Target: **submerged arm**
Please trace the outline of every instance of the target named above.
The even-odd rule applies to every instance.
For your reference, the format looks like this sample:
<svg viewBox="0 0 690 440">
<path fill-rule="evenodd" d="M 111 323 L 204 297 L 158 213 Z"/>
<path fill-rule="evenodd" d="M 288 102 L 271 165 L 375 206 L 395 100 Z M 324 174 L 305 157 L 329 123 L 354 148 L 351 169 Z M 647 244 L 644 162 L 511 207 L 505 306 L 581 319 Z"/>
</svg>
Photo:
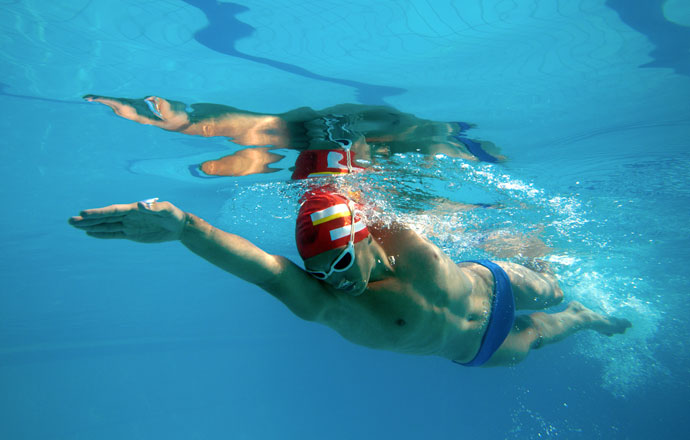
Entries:
<svg viewBox="0 0 690 440">
<path fill-rule="evenodd" d="M 289 260 L 283 257 L 269 254 L 242 237 L 218 229 L 196 216 L 182 211 L 168 202 L 140 202 L 82 211 L 81 215 L 70 219 L 70 224 L 95 238 L 117 238 L 146 243 L 152 243 L 178 240 L 191 251 L 224 270 L 267 291 L 280 300 L 295 314 L 306 320 L 317 320 L 324 309 L 333 298 L 323 285 Z"/>
</svg>

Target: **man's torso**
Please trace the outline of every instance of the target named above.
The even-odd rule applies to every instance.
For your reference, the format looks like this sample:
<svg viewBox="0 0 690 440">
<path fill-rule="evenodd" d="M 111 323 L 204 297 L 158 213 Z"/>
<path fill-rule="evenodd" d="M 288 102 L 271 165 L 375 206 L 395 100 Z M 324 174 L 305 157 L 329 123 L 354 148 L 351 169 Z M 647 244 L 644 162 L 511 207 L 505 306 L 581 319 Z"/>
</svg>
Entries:
<svg viewBox="0 0 690 440">
<path fill-rule="evenodd" d="M 339 294 L 337 305 L 325 313 L 323 321 L 351 342 L 375 348 L 421 355 L 436 355 L 463 362 L 472 359 L 478 350 L 488 321 L 493 291 L 492 275 L 485 268 L 471 263 L 457 265 L 437 247 L 410 230 L 389 230 L 384 233 L 374 234 L 388 255 L 394 258 L 394 274 L 380 281 L 370 282 L 364 294 L 356 297 Z"/>
</svg>

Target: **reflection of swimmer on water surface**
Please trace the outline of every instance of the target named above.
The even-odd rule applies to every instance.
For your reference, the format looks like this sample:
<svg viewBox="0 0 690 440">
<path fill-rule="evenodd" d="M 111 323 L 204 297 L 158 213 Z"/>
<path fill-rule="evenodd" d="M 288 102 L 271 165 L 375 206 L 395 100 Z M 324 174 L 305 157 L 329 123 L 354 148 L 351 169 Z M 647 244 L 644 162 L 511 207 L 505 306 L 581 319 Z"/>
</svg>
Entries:
<svg viewBox="0 0 690 440">
<path fill-rule="evenodd" d="M 204 162 L 199 167 L 207 175 L 237 176 L 275 171 L 269 166 L 280 161 L 284 156 L 270 150 L 277 149 L 316 150 L 339 149 L 340 145 L 328 138 L 350 141 L 353 161 L 387 157 L 400 153 L 418 153 L 429 156 L 439 154 L 475 161 L 496 162 L 503 160 L 492 143 L 468 139 L 464 133 L 473 126 L 465 123 L 431 121 L 400 112 L 390 107 L 343 104 L 317 111 L 305 107 L 278 114 L 260 114 L 218 104 L 194 104 L 188 107 L 183 103 L 152 96 L 144 99 L 132 99 L 85 95 L 84 100 L 105 104 L 119 116 L 137 122 L 191 135 L 228 137 L 235 144 L 251 147 L 217 159 Z"/>
<path fill-rule="evenodd" d="M 262 115 L 213 104 L 194 104 L 194 111 L 187 111 L 184 104 L 155 97 L 140 99 L 111 98 L 88 95 L 84 99 L 105 104 L 122 117 L 145 124 L 154 125 L 164 129 L 193 135 L 230 137 L 234 143 L 245 145 L 255 145 L 217 159 L 189 166 L 190 174 L 202 178 L 217 178 L 221 176 L 242 176 L 279 172 L 279 168 L 270 166 L 285 158 L 275 149 L 280 148 L 298 150 L 299 154 L 290 170 L 293 180 L 357 173 L 371 168 L 377 158 L 385 158 L 391 155 L 391 147 L 368 143 L 364 134 L 353 128 L 367 129 L 373 136 L 383 136 L 388 126 L 392 136 L 403 126 L 410 126 L 413 121 L 422 121 L 412 116 L 397 112 L 392 108 L 355 105 L 341 105 L 323 111 L 350 111 L 351 115 L 327 114 L 320 116 L 312 110 L 303 108 L 279 115 Z M 417 206 L 428 205 L 425 201 L 436 197 L 418 190 L 404 199 Z M 457 211 L 485 206 L 455 202 Z M 432 133 L 427 125 L 425 135 L 427 140 L 433 138 Z M 401 125 L 400 120 L 408 121 Z"/>
</svg>

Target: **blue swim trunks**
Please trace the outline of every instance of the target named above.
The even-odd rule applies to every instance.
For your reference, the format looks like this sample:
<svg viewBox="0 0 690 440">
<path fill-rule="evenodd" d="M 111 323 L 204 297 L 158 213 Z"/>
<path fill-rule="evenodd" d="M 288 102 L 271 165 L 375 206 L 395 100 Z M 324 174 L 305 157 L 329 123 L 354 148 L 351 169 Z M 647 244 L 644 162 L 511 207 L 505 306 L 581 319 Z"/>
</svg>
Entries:
<svg viewBox="0 0 690 440">
<path fill-rule="evenodd" d="M 488 324 L 479 349 L 475 357 L 469 362 L 465 363 L 455 362 L 461 365 L 468 366 L 480 366 L 487 362 L 504 341 L 510 332 L 514 323 L 515 313 L 515 302 L 509 278 L 506 272 L 498 265 L 488 260 L 470 260 L 470 262 L 482 265 L 491 271 L 494 279 L 494 296 L 491 307 L 491 311 Z"/>
</svg>

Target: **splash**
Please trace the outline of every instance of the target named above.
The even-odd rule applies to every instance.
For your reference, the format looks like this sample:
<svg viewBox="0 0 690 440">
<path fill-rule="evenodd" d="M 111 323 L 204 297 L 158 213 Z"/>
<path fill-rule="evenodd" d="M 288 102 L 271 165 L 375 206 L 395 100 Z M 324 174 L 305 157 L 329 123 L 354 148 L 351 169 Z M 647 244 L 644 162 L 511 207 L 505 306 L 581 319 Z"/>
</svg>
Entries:
<svg viewBox="0 0 690 440">
<path fill-rule="evenodd" d="M 470 164 L 461 160 L 447 158 L 439 162 L 442 170 L 426 170 L 420 166 L 412 172 L 418 182 L 425 186 L 424 178 L 436 178 L 440 175 L 442 180 L 453 184 L 445 186 L 445 196 L 451 199 L 461 199 L 463 194 L 476 194 L 467 188 L 481 187 L 490 198 L 484 201 L 494 205 L 496 209 L 477 209 L 461 212 L 432 211 L 423 213 L 401 212 L 398 217 L 429 238 L 454 258 L 477 253 L 477 248 L 487 249 L 484 244 L 491 233 L 498 231 L 505 235 L 516 235 L 523 238 L 536 231 L 539 239 L 552 247 L 551 252 L 543 258 L 559 276 L 568 300 L 576 300 L 603 314 L 629 319 L 634 325 L 623 336 L 619 335 L 609 338 L 590 332 L 578 335 L 577 352 L 603 364 L 601 386 L 616 396 L 621 397 L 648 384 L 652 379 L 668 373 L 665 367 L 654 359 L 662 306 L 646 298 L 654 298 L 646 280 L 636 275 L 633 263 L 622 249 L 617 248 L 613 237 L 616 226 L 607 223 L 607 212 L 593 210 L 590 203 L 584 203 L 575 196 L 554 193 L 506 173 L 502 167 L 488 164 Z M 523 255 L 517 253 L 511 260 L 525 264 Z"/>
<path fill-rule="evenodd" d="M 542 242 L 549 253 L 542 258 L 558 275 L 568 301 L 575 300 L 600 313 L 629 319 L 634 325 L 622 336 L 606 337 L 590 332 L 577 335 L 577 352 L 603 365 L 601 383 L 603 388 L 620 397 L 642 387 L 660 374 L 666 374 L 666 369 L 652 358 L 656 349 L 655 339 L 661 318 L 660 305 L 646 300 L 651 290 L 644 279 L 634 275 L 630 262 L 614 251 L 611 225 L 606 222 L 607 213 L 595 211 L 572 195 L 556 194 L 510 175 L 502 167 L 489 164 L 471 164 L 459 159 L 436 158 L 432 164 L 424 156 L 411 154 L 396 157 L 376 172 L 320 179 L 318 183 L 333 185 L 358 196 L 368 207 L 365 211 L 367 222 L 377 222 L 385 227 L 398 223 L 405 224 L 429 239 L 455 260 L 474 258 L 495 258 L 498 254 L 487 243 L 493 238 L 532 237 Z M 234 184 L 218 191 L 227 199 L 221 213 L 221 224 L 271 251 L 292 252 L 292 237 L 299 198 L 315 181 L 302 181 L 255 183 L 251 185 Z M 525 265 L 529 257 L 520 249 L 511 257 L 499 256 Z"/>
<path fill-rule="evenodd" d="M 655 341 L 662 315 L 651 301 L 644 300 L 638 292 L 649 292 L 649 287 L 643 279 L 598 272 L 592 269 L 580 267 L 573 271 L 569 271 L 564 274 L 563 281 L 568 287 L 569 296 L 584 303 L 594 310 L 607 315 L 629 319 L 634 325 L 623 335 L 610 338 L 590 333 L 578 335 L 577 351 L 586 357 L 603 363 L 602 386 L 616 397 L 625 398 L 629 393 L 641 388 L 656 376 L 668 374 L 668 370 L 653 357 L 658 345 Z"/>
</svg>

